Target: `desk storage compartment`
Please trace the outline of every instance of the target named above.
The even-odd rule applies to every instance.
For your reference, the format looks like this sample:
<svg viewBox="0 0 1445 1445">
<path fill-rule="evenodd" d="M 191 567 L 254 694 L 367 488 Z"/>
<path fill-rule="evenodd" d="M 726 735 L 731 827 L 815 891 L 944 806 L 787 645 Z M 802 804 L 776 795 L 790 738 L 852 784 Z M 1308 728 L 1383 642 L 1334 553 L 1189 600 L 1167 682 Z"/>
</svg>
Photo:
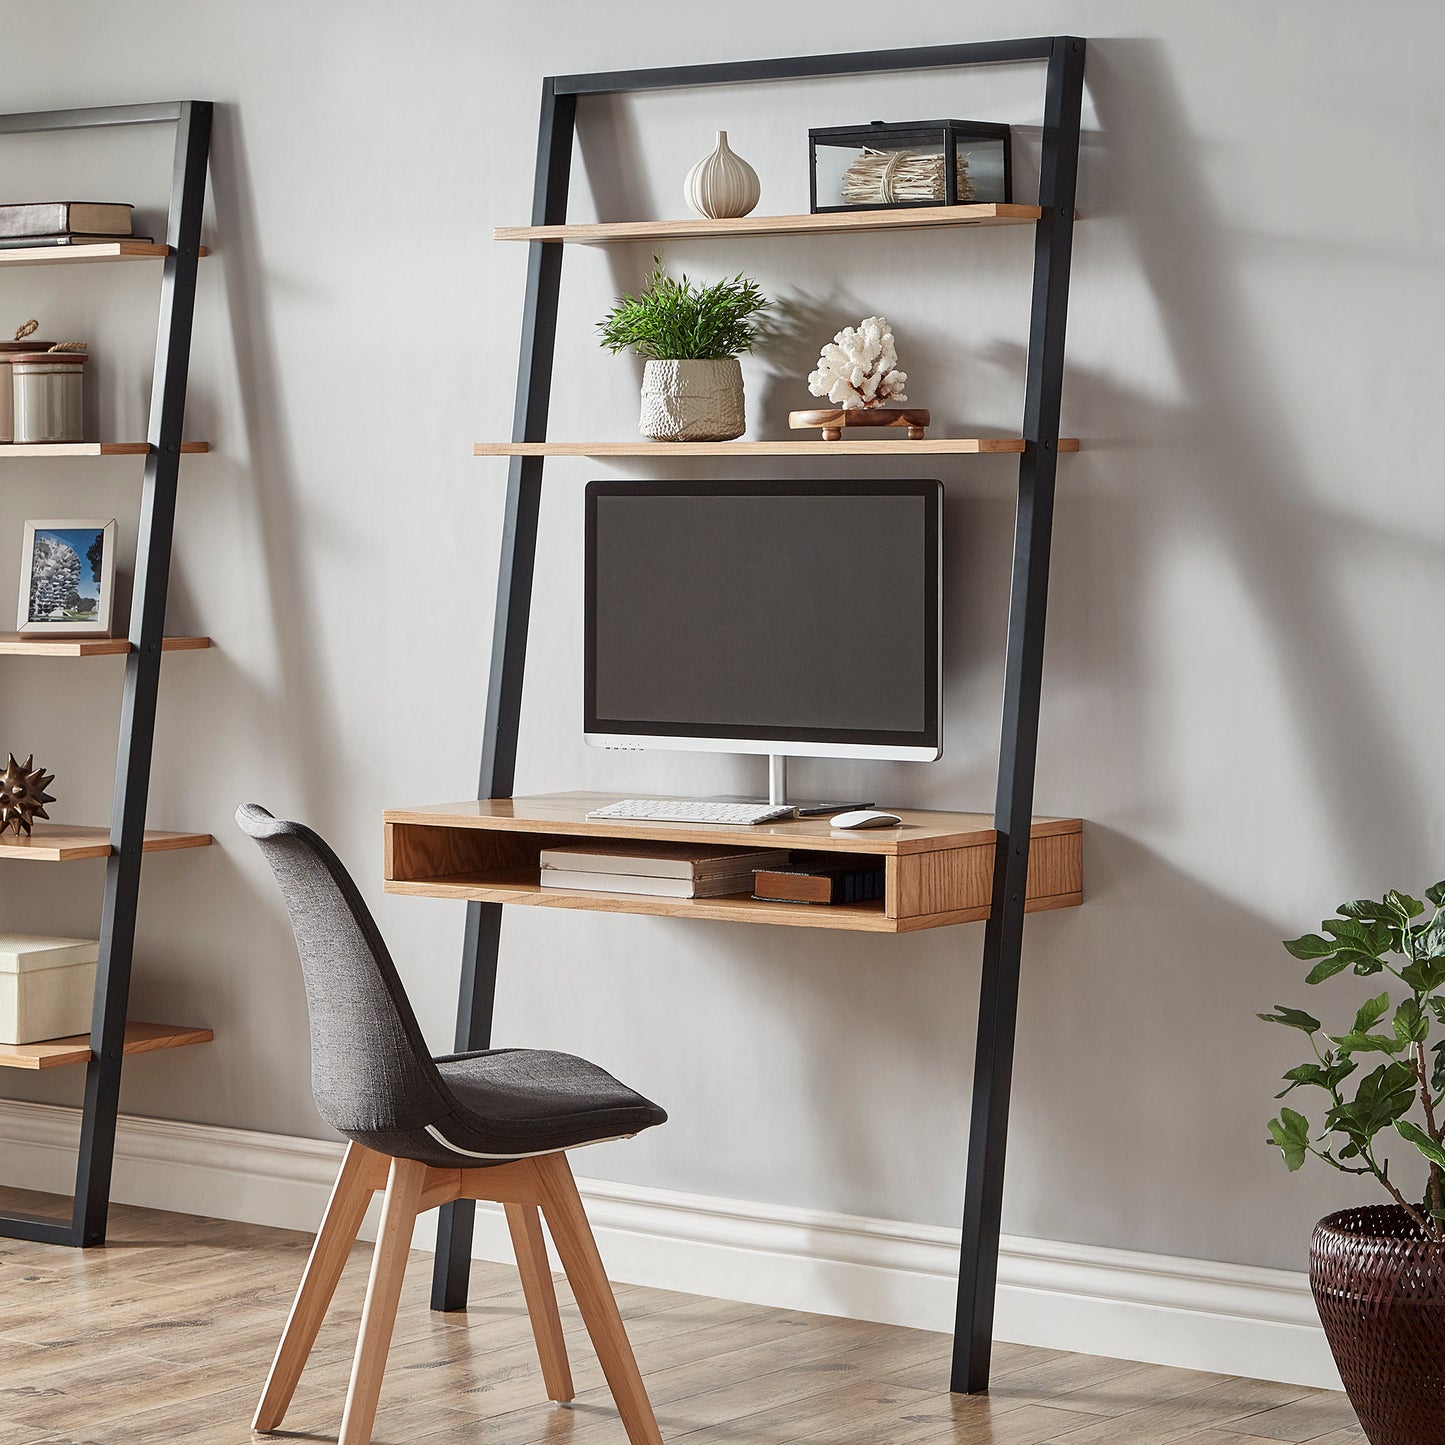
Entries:
<svg viewBox="0 0 1445 1445">
<path fill-rule="evenodd" d="M 391 893 L 495 903 L 891 933 L 901 933 L 986 919 L 990 910 L 996 836 L 986 816 L 905 811 L 903 827 L 842 835 L 823 819 L 798 820 L 751 828 L 677 828 L 635 823 L 606 827 L 586 818 L 587 809 L 612 800 L 606 795 L 580 794 L 473 803 L 388 813 L 386 824 L 386 890 Z M 735 846 L 740 853 L 766 847 L 881 861 L 885 874 L 884 897 L 863 902 L 831 904 L 778 902 L 737 894 L 702 899 L 541 887 L 539 858 L 542 850 L 557 844 L 606 840 L 624 843 L 661 839 Z M 1081 825 L 1078 819 L 1035 819 L 1031 844 L 1026 911 L 1075 906 L 1081 902 Z"/>
<path fill-rule="evenodd" d="M 24 935 L 0 934 L 0 1045 L 22 1045 L 89 1032 L 99 946 L 97 941 Z"/>
</svg>

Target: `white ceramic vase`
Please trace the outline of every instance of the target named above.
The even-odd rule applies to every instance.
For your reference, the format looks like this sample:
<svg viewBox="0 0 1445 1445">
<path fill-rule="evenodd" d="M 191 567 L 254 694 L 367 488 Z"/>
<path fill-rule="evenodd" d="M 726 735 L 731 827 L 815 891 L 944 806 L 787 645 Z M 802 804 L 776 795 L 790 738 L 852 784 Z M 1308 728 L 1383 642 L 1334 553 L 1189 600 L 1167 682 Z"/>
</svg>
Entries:
<svg viewBox="0 0 1445 1445">
<path fill-rule="evenodd" d="M 745 216 L 756 206 L 760 197 L 760 184 L 756 171 L 729 148 L 726 131 L 718 131 L 716 149 L 691 168 L 685 181 L 683 194 L 689 206 L 701 216 L 715 219 Z"/>
<path fill-rule="evenodd" d="M 710 360 L 648 360 L 645 365 L 641 396 L 639 431 L 655 441 L 722 441 L 740 437 L 745 429 L 744 395 L 740 363 L 734 358 Z"/>
</svg>

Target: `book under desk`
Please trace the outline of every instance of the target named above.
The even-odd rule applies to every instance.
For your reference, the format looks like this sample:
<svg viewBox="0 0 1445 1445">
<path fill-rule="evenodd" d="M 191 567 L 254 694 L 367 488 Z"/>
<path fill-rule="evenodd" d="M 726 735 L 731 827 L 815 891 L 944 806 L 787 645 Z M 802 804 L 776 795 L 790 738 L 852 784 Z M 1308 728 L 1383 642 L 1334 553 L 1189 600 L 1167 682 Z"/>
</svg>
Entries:
<svg viewBox="0 0 1445 1445">
<path fill-rule="evenodd" d="M 579 792 L 390 809 L 385 812 L 385 890 L 390 893 L 495 903 L 888 933 L 902 933 L 981 920 L 989 917 L 997 836 L 989 814 L 899 809 L 900 827 L 849 831 L 831 829 L 827 818 L 792 819 L 764 825 L 732 827 L 588 819 L 585 815 L 622 795 Z M 677 898 L 541 887 L 539 857 L 545 847 L 586 840 L 669 841 L 737 847 L 741 851 L 778 848 L 883 858 L 886 896 L 868 903 L 827 905 L 766 902 L 741 894 L 710 898 Z M 1076 818 L 1035 817 L 1032 822 L 1025 909 L 1034 912 L 1082 903 L 1082 821 Z"/>
</svg>

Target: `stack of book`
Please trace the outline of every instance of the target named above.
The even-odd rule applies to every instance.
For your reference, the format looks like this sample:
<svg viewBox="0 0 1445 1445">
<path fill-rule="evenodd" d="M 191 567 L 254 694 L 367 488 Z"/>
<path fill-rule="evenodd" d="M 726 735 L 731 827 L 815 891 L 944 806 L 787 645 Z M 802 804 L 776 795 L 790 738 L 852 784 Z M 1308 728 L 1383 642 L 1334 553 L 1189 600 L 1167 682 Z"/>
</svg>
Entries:
<svg viewBox="0 0 1445 1445">
<path fill-rule="evenodd" d="M 684 898 L 710 898 L 751 893 L 756 869 L 786 865 L 790 855 L 787 850 L 752 850 L 682 843 L 604 841 L 559 845 L 543 849 L 539 858 L 541 887 Z"/>
<path fill-rule="evenodd" d="M 0 204 L 0 247 L 7 248 L 90 244 L 125 239 L 149 239 L 133 236 L 132 206 L 127 204 L 87 202 L 49 202 L 44 203 Z"/>
</svg>

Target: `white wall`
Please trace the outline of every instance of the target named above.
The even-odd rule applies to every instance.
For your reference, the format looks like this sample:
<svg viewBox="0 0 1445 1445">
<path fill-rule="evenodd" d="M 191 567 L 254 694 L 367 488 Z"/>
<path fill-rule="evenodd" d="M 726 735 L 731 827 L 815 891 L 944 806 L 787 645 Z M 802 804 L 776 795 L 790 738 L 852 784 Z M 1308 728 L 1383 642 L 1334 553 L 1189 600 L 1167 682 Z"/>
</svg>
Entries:
<svg viewBox="0 0 1445 1445">
<path fill-rule="evenodd" d="M 279 899 L 229 814 L 246 797 L 307 819 L 333 840 L 375 907 L 436 1047 L 450 1040 L 462 907 L 381 895 L 381 808 L 468 795 L 475 775 L 505 463 L 472 460 L 471 441 L 508 435 L 525 251 L 486 238 L 529 212 L 538 80 L 547 73 L 753 57 L 868 43 L 938 43 L 1070 30 L 1091 41 L 1064 422 L 1087 449 L 1062 464 L 1038 790 L 1039 808 L 1086 817 L 1086 905 L 1029 922 L 1005 1224 L 1011 1234 L 1287 1268 L 1302 1265 L 1310 1221 L 1356 1192 L 1316 1172 L 1291 1180 L 1262 1140 L 1276 1077 L 1295 1057 L 1252 1013 L 1302 989 L 1279 945 L 1343 896 L 1434 881 L 1443 839 L 1433 746 L 1445 690 L 1429 653 L 1445 598 L 1441 553 L 1442 93 L 1435 70 L 1445 15 L 1429 3 L 1344 4 L 918 3 L 883 36 L 876 6 L 843 0 L 827 11 L 735 0 L 724 16 L 661 4 L 234 3 L 0 4 L 6 110 L 199 96 L 219 102 L 188 430 L 217 447 L 185 468 L 170 626 L 213 634 L 217 650 L 167 662 L 152 822 L 215 831 L 218 847 L 147 863 L 135 1012 L 215 1026 L 215 1045 L 129 1065 L 128 1112 L 320 1137 L 309 1094 L 303 1002 Z M 497 1039 L 584 1052 L 668 1106 L 670 1126 L 585 1160 L 592 1177 L 941 1226 L 958 1218 L 981 928 L 894 939 L 520 910 L 507 919 Z M 1004 229 L 869 241 L 776 239 L 668 249 L 669 261 L 704 276 L 746 269 L 785 304 L 786 338 L 746 368 L 754 427 L 776 435 L 818 347 L 839 325 L 880 309 L 894 321 L 912 394 L 940 426 L 1017 429 L 1028 296 L 1028 232 Z M 1022 126 L 1021 191 L 1032 183 L 1040 72 L 1008 70 L 585 102 L 573 215 L 677 215 L 681 178 L 721 126 L 762 175 L 765 210 L 805 209 L 808 125 L 938 115 L 1007 119 Z M 911 805 L 988 806 L 994 763 L 1014 465 L 1003 459 L 949 460 L 949 754 L 935 766 L 798 765 L 796 783 Z M 579 741 L 580 483 L 606 469 L 579 462 L 549 468 L 518 791 L 576 787 L 703 792 L 759 785 L 757 761 L 589 752 Z M 93 343 L 98 427 L 140 434 L 156 273 L 140 266 L 5 272 L 0 330 L 36 314 L 49 335 Z M 0 747 L 34 752 L 56 772 L 60 819 L 106 817 L 120 664 L 6 661 L 0 671 Z M 642 247 L 567 255 L 553 434 L 627 437 L 635 417 L 636 368 L 595 348 L 590 325 L 649 261 Z M 166 135 L 139 132 L 4 141 L 0 192 L 22 198 L 99 194 L 164 204 Z M 138 467 L 113 463 L 8 465 L 0 495 L 0 600 L 14 594 L 20 523 L 28 516 L 116 514 L 133 534 Z M 98 923 L 98 865 L 0 871 L 0 926 L 69 931 Z M 7 1097 L 70 1102 L 79 1080 L 0 1079 Z"/>
</svg>

